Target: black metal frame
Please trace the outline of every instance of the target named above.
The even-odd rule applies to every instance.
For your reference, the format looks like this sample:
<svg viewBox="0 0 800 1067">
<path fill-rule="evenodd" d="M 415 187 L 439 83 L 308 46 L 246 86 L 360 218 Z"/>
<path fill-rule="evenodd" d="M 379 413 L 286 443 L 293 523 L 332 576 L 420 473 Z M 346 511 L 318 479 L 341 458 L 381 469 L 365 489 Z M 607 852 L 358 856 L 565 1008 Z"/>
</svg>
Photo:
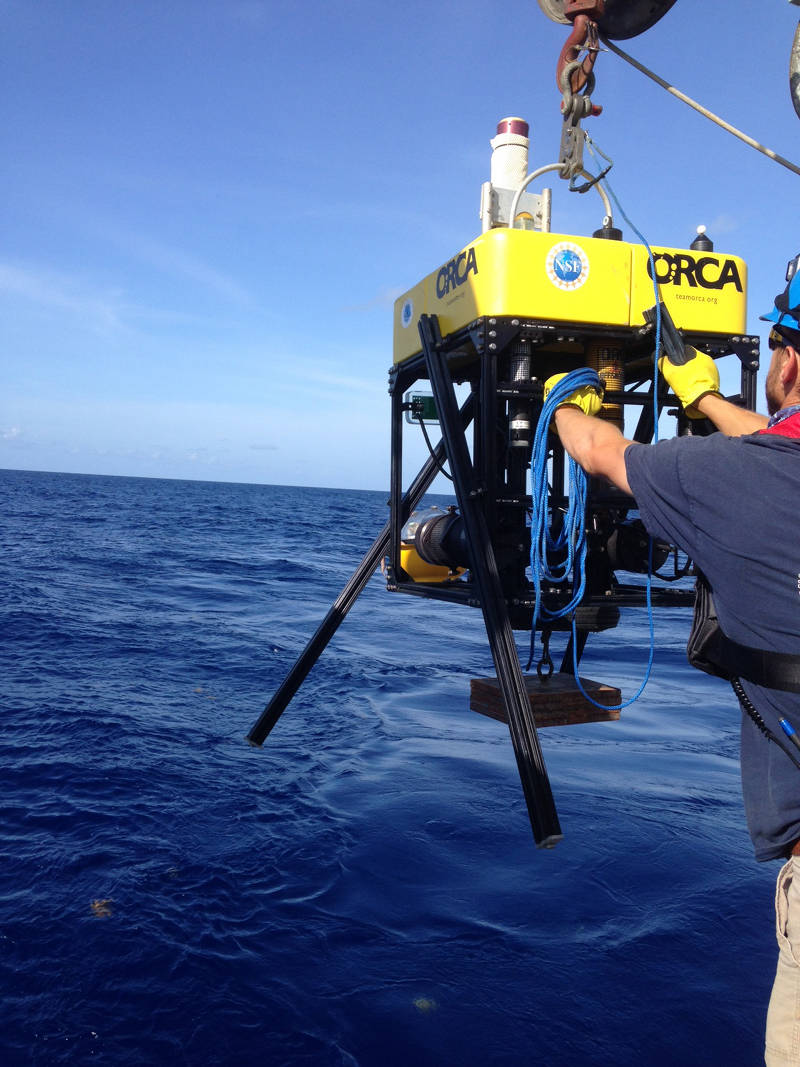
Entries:
<svg viewBox="0 0 800 1067">
<path fill-rule="evenodd" d="M 526 408 L 533 432 L 541 410 L 543 383 L 550 374 L 584 365 L 587 344 L 602 342 L 618 351 L 628 379 L 639 383 L 635 388 L 606 393 L 606 403 L 642 408 L 633 437 L 643 444 L 652 440 L 654 428 L 653 332 L 646 327 L 634 331 L 485 317 L 443 338 L 436 317 L 423 315 L 419 323 L 421 354 L 395 366 L 389 376 L 392 405 L 391 506 L 392 515 L 387 584 L 390 591 L 481 607 L 535 839 L 540 847 L 556 843 L 560 829 L 512 629 L 531 630 L 535 594 L 526 573 L 530 544 L 529 513 L 532 503 L 526 487 L 531 445 L 512 444 L 512 413 Z M 431 384 L 470 555 L 468 573 L 442 582 L 414 581 L 401 565 L 402 526 L 406 519 L 397 505 L 402 485 L 403 420 L 407 407 L 402 398 L 422 379 Z M 621 606 L 644 606 L 647 597 L 641 585 L 619 583 L 605 556 L 605 539 L 613 525 L 624 522 L 635 505 L 633 499 L 601 481 L 591 480 L 589 495 L 590 550 L 587 565 L 587 591 L 576 613 L 576 647 L 571 633 L 559 670 L 570 674 L 583 653 L 589 633 L 616 626 Z M 687 334 L 685 341 L 716 356 L 735 352 L 741 360 L 741 394 L 730 399 L 754 409 L 758 353 L 758 338 Z M 471 459 L 466 434 L 456 423 L 455 385 L 467 383 L 475 402 Z M 557 439 L 553 444 L 553 512 L 566 506 L 564 478 L 565 455 Z M 652 588 L 653 606 L 683 606 L 693 603 L 691 590 Z M 670 397 L 662 377 L 658 379 L 657 413 L 674 401 L 681 432 L 691 430 L 674 397 Z M 522 353 L 530 356 L 532 372 L 526 381 L 512 380 L 511 358 Z M 546 589 L 551 607 L 570 598 L 572 590 Z M 571 630 L 571 623 L 565 620 L 547 628 Z"/>
<path fill-rule="evenodd" d="M 512 630 L 531 630 L 535 596 L 526 573 L 530 542 L 527 476 L 530 447 L 513 439 L 512 413 L 526 412 L 533 429 L 541 411 L 543 383 L 549 375 L 584 365 L 586 346 L 604 342 L 619 352 L 631 388 L 605 392 L 605 403 L 642 408 L 633 439 L 646 444 L 653 437 L 653 336 L 650 327 L 635 330 L 502 318 L 481 318 L 443 338 L 436 317 L 422 315 L 420 325 L 421 353 L 394 366 L 390 373 L 391 417 L 390 519 L 247 736 L 252 745 L 262 744 L 387 552 L 387 589 L 477 607 L 482 609 L 534 836 L 539 847 L 553 846 L 562 835 Z M 591 480 L 589 492 L 587 590 L 575 614 L 577 641 L 574 661 L 571 635 L 560 669 L 568 674 L 582 655 L 589 633 L 616 626 L 621 606 L 642 606 L 645 602 L 642 586 L 620 584 L 604 555 L 609 529 L 625 520 L 634 500 L 604 483 Z M 401 567 L 402 526 L 433 482 L 445 458 L 449 462 L 469 554 L 468 574 L 438 583 L 414 581 Z M 407 492 L 403 493 L 404 394 L 421 379 L 430 382 L 443 435 Z M 734 352 L 741 360 L 741 393 L 733 400 L 754 411 L 759 352 L 757 337 L 727 337 L 687 333 L 683 340 L 715 356 Z M 564 449 L 554 440 L 552 506 L 555 514 L 564 504 Z M 689 591 L 668 588 L 652 590 L 653 606 L 686 605 L 694 598 Z M 510 374 L 511 357 L 529 357 L 532 373 L 522 378 Z M 544 591 L 552 606 L 569 597 L 572 591 L 553 588 Z M 658 412 L 675 401 L 659 378 Z M 470 396 L 459 410 L 455 386 L 468 383 Z M 677 406 L 679 433 L 691 429 Z M 552 629 L 572 629 L 566 621 Z M 472 424 L 471 455 L 467 434 Z"/>
<path fill-rule="evenodd" d="M 442 339 L 436 317 L 420 317 L 422 352 L 392 368 L 389 389 L 392 398 L 391 511 L 388 586 L 390 591 L 478 606 L 481 598 L 471 575 L 443 582 L 416 582 L 402 569 L 400 508 L 403 461 L 404 396 L 420 381 L 429 381 L 437 404 L 453 384 L 468 384 L 475 401 L 468 492 L 478 499 L 495 556 L 513 629 L 530 630 L 535 597 L 526 573 L 530 544 L 528 518 L 532 502 L 526 487 L 531 448 L 510 445 L 511 408 L 527 407 L 532 428 L 536 425 L 542 402 L 543 382 L 552 374 L 585 365 L 586 346 L 600 342 L 618 350 L 631 388 L 605 392 L 605 403 L 642 409 L 632 439 L 648 444 L 654 436 L 653 329 L 626 329 L 484 317 Z M 602 560 L 605 535 L 636 506 L 632 498 L 603 482 L 592 478 L 589 491 L 590 545 L 587 592 L 577 614 L 577 629 L 584 634 L 613 627 L 618 621 L 620 606 L 644 606 L 646 596 L 641 585 L 622 583 Z M 758 337 L 687 333 L 683 340 L 714 356 L 737 354 L 741 363 L 741 392 L 730 400 L 754 411 L 759 354 Z M 678 432 L 708 433 L 713 429 L 709 423 L 687 421 L 676 398 L 669 394 L 663 378 L 659 377 L 658 413 L 674 404 Z M 553 511 L 566 508 L 563 447 L 553 440 Z M 655 607 L 691 604 L 691 592 L 654 586 L 651 596 Z M 526 381 L 513 381 L 509 370 L 511 357 L 526 348 L 534 371 Z M 442 380 L 435 383 L 429 367 L 431 346 L 443 356 Z M 552 588 L 545 591 L 553 607 L 569 599 L 572 590 Z M 459 476 L 453 470 L 454 486 L 460 504 Z M 572 652 L 560 670 L 571 670 Z M 554 629 L 571 629 L 566 621 Z"/>
</svg>

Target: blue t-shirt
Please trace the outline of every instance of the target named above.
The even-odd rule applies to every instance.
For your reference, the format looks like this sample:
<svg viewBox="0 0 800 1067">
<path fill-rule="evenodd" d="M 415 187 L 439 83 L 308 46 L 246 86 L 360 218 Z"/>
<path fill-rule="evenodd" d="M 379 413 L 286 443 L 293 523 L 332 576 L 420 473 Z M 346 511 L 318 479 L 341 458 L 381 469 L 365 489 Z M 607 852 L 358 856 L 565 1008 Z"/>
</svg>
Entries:
<svg viewBox="0 0 800 1067">
<path fill-rule="evenodd" d="M 687 437 L 660 442 L 653 446 L 631 445 L 625 454 L 628 481 L 648 532 L 676 544 L 693 559 L 711 584 L 721 628 L 731 639 L 746 645 L 788 653 L 800 653 L 800 538 L 797 523 L 800 500 L 800 440 L 767 433 L 729 438 L 718 432 L 707 437 Z M 748 826 L 758 860 L 779 859 L 800 836 L 800 771 L 779 747 L 785 741 L 778 719 L 785 716 L 800 733 L 800 695 L 767 689 L 742 681 L 744 689 L 779 742 L 767 740 L 747 715 L 742 716 L 741 763 L 744 802 Z"/>
</svg>

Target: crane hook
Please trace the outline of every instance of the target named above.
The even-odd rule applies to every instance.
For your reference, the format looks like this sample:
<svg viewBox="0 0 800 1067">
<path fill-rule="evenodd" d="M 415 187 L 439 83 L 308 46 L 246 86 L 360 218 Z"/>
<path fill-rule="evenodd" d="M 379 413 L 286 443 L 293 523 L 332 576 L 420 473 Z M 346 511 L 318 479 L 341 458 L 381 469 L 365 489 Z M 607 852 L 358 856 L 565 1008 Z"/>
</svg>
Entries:
<svg viewBox="0 0 800 1067">
<path fill-rule="evenodd" d="M 594 20 L 593 13 L 586 12 L 575 15 L 572 30 L 560 53 L 557 64 L 556 79 L 559 90 L 563 93 L 570 91 L 573 95 L 579 93 L 593 76 L 592 71 L 600 48 L 597 24 Z M 603 7 L 602 2 L 593 4 L 593 8 L 599 8 L 601 12 Z M 579 54 L 585 51 L 585 55 L 582 61 Z"/>
</svg>

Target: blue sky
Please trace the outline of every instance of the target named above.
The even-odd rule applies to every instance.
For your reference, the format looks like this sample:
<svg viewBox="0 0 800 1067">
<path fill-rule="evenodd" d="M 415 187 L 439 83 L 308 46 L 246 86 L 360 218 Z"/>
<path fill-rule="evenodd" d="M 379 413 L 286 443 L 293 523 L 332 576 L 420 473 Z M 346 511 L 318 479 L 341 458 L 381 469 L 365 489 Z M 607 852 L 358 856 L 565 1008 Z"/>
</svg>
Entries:
<svg viewBox="0 0 800 1067">
<path fill-rule="evenodd" d="M 478 234 L 479 187 L 489 174 L 490 140 L 500 117 L 520 114 L 532 123 L 532 167 L 557 159 L 561 121 L 553 70 L 566 30 L 546 19 L 534 1 L 381 4 L 352 0 L 338 5 L 250 0 L 176 0 L 127 4 L 96 0 L 2 0 L 2 171 L 0 467 L 379 489 L 389 484 L 388 370 L 392 360 L 392 300 Z M 698 224 L 706 224 L 717 248 L 744 257 L 750 268 L 749 330 L 766 335 L 758 318 L 782 286 L 785 261 L 800 249 L 797 209 L 800 180 L 701 118 L 610 53 L 598 58 L 595 98 L 605 111 L 587 124 L 597 144 L 616 162 L 609 179 L 627 214 L 652 244 L 688 245 Z M 800 127 L 788 94 L 788 56 L 800 9 L 783 0 L 733 0 L 725 5 L 681 1 L 648 33 L 621 46 L 687 93 L 794 162 L 800 161 Z M 586 235 L 600 224 L 600 198 L 573 194 L 553 176 L 553 230 Z"/>
</svg>

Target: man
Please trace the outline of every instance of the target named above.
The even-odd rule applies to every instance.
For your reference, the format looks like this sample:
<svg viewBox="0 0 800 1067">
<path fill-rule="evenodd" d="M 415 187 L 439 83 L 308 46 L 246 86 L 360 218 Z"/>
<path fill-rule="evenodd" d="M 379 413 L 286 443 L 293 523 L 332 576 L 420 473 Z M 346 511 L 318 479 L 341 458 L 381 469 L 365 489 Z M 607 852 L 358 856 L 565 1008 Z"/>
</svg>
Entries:
<svg viewBox="0 0 800 1067">
<path fill-rule="evenodd" d="M 555 411 L 555 425 L 565 449 L 590 474 L 604 477 L 634 497 L 648 532 L 680 546 L 703 572 L 712 589 L 720 627 L 727 638 L 751 648 L 800 655 L 800 538 L 797 533 L 800 481 L 800 255 L 789 266 L 786 288 L 764 319 L 773 323 L 768 342 L 772 355 L 765 386 L 769 418 L 742 409 L 721 397 L 716 364 L 700 352 L 680 367 L 661 359 L 661 371 L 690 418 L 708 417 L 721 433 L 667 440 L 648 447 L 627 440 L 612 423 L 591 417 L 600 409 L 600 398 L 591 390 L 581 389 Z M 737 691 L 748 714 L 742 714 L 741 765 L 746 818 L 758 861 L 786 859 L 779 876 L 776 900 L 779 961 L 767 1018 L 766 1059 L 768 1065 L 800 1064 L 800 768 L 796 762 L 800 756 L 779 723 L 783 717 L 800 733 L 800 694 L 740 679 Z"/>
</svg>

